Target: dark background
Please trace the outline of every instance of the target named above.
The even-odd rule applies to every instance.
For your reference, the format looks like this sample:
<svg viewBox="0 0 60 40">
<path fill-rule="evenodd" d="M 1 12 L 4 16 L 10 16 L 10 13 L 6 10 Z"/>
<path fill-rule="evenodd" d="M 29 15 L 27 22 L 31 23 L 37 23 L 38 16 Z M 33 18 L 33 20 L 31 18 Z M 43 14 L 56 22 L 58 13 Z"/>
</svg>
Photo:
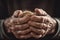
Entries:
<svg viewBox="0 0 60 40">
<path fill-rule="evenodd" d="M 30 1 L 29 0 L 26 0 L 26 1 L 23 0 L 17 0 L 17 1 L 15 1 L 13 0 L 13 1 L 12 0 L 0 0 L 0 19 L 4 19 L 4 18 L 10 17 L 13 14 L 13 12 L 18 9 L 22 9 L 23 10 L 27 9 L 27 10 L 30 10 L 33 11 L 37 7 L 37 8 L 41 8 L 44 9 L 46 12 L 49 13 L 52 17 L 60 17 L 60 1 L 59 0 L 30 0 Z M 45 5 L 45 2 L 47 4 L 47 7 L 45 9 L 43 5 L 42 6 L 39 6 L 39 5 L 42 5 L 40 4 L 43 1 L 43 4 Z M 8 6 L 10 7 L 10 9 L 8 9 Z M 18 5 L 20 5 L 18 6 Z M 52 6 L 50 7 L 50 6 Z M 50 8 L 52 8 L 50 9 Z M 14 1 L 14 2 L 13 1 Z M 27 2 L 26 2 L 27 1 Z M 16 3 L 15 3 L 16 2 Z M 53 4 L 52 3 L 53 3 Z M 15 4 L 15 5 L 14 4 Z M 38 5 L 37 5 L 38 4 Z M 14 6 L 13 5 L 14 5 Z M 10 7 L 11 6 L 11 7 Z M 10 11 L 9 11 L 10 10 Z M 11 12 L 11 13 L 10 12 Z"/>
</svg>

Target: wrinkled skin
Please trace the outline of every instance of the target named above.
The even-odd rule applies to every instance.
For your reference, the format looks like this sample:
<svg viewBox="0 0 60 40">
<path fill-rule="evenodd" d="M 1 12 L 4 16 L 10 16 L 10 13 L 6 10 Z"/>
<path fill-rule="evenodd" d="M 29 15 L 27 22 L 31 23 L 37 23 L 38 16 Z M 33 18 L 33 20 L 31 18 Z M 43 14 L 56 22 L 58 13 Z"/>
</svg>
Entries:
<svg viewBox="0 0 60 40">
<path fill-rule="evenodd" d="M 19 39 L 24 38 L 24 39 L 31 38 L 31 37 L 34 38 L 39 38 L 43 37 L 47 34 L 51 34 L 55 32 L 54 31 L 56 26 L 56 21 L 43 10 L 41 9 L 36 8 L 34 13 L 30 11 L 23 11 L 23 12 L 20 10 L 15 11 L 14 13 L 10 18 L 6 19 L 4 23 L 6 28 L 9 33 L 13 33 L 15 36 L 15 37 Z"/>
<path fill-rule="evenodd" d="M 35 33 L 39 34 L 35 36 L 32 37 L 39 38 L 43 37 L 47 34 L 51 34 L 54 33 L 56 25 L 56 20 L 55 20 L 43 10 L 41 9 L 36 8 L 35 11 L 36 15 L 31 16 L 31 20 L 27 23 L 33 27 Z"/>
</svg>

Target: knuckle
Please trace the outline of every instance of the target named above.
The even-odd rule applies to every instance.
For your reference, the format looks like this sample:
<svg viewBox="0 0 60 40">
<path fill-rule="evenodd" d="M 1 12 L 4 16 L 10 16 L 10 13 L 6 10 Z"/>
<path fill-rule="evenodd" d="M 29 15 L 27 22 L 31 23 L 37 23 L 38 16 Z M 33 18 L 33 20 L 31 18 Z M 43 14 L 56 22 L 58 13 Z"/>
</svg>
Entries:
<svg viewBox="0 0 60 40">
<path fill-rule="evenodd" d="M 14 17 L 18 17 L 19 11 L 20 13 L 20 10 L 16 10 L 12 16 Z"/>
</svg>

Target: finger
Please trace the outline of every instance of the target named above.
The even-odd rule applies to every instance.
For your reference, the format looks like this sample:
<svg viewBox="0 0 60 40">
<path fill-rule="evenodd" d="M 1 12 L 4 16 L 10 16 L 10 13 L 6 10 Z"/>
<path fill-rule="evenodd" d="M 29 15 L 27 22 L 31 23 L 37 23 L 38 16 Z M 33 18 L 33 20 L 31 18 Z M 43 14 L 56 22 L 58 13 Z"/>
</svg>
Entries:
<svg viewBox="0 0 60 40">
<path fill-rule="evenodd" d="M 27 15 L 22 18 L 20 18 L 19 22 L 22 24 L 26 23 L 30 20 L 30 16 Z"/>
<path fill-rule="evenodd" d="M 23 15 L 23 14 L 22 10 L 18 11 L 20 12 L 18 16 L 18 17 L 22 17 Z"/>
<path fill-rule="evenodd" d="M 30 29 L 28 29 L 21 31 L 17 31 L 17 34 L 19 34 L 22 35 L 20 34 L 24 35 L 29 33 L 30 31 Z"/>
<path fill-rule="evenodd" d="M 48 15 L 44 10 L 36 8 L 35 10 L 36 14 L 36 15 L 43 16 L 47 16 Z"/>
<path fill-rule="evenodd" d="M 25 15 L 32 16 L 33 14 L 33 12 L 29 11 L 24 11 L 23 14 L 23 16 L 27 16 Z"/>
<path fill-rule="evenodd" d="M 12 18 L 10 21 L 10 23 L 11 25 L 20 24 L 19 19 L 21 18 Z"/>
<path fill-rule="evenodd" d="M 20 12 L 20 10 L 16 10 L 12 16 L 13 17 L 18 17 L 18 16 Z"/>
<path fill-rule="evenodd" d="M 49 18 L 51 17 L 43 16 L 32 16 L 31 19 L 31 21 L 39 22 L 40 23 L 44 23 L 48 24 L 49 22 L 52 23 L 51 19 Z"/>
<path fill-rule="evenodd" d="M 19 35 L 24 35 L 29 33 L 30 31 L 30 29 L 25 29 L 27 30 L 24 30 L 20 31 L 22 30 L 14 31 L 12 30 L 14 34 Z"/>
<path fill-rule="evenodd" d="M 21 35 L 20 38 L 23 39 L 31 38 L 31 35 L 29 34 L 25 35 Z"/>
<path fill-rule="evenodd" d="M 9 21 L 11 21 L 11 24 L 17 24 L 15 25 L 19 24 L 23 24 L 29 21 L 30 17 L 29 16 L 25 16 L 22 18 L 13 18 Z"/>
<path fill-rule="evenodd" d="M 31 37 L 31 35 L 30 34 L 22 35 L 19 34 L 18 36 L 18 34 L 14 34 L 15 37 L 19 39 L 26 39 Z"/>
<path fill-rule="evenodd" d="M 42 37 L 42 35 L 36 35 L 36 34 L 31 32 L 31 34 L 33 38 L 37 38 L 37 39 Z"/>
<path fill-rule="evenodd" d="M 32 31 L 33 32 L 40 35 L 41 33 L 43 35 L 45 32 L 46 31 L 42 29 L 38 29 L 31 27 L 30 27 Z"/>
<path fill-rule="evenodd" d="M 41 29 L 46 29 L 50 27 L 51 26 L 44 24 L 46 23 L 39 23 L 31 21 L 29 21 L 28 24 L 36 28 Z"/>
<path fill-rule="evenodd" d="M 10 25 L 10 19 L 12 18 L 9 18 L 4 21 L 4 24 L 8 29 Z"/>
<path fill-rule="evenodd" d="M 21 25 L 15 25 L 11 27 L 14 27 L 13 31 L 14 30 L 16 31 L 20 30 L 24 30 L 29 28 L 29 25 L 28 24 L 25 24 Z"/>
<path fill-rule="evenodd" d="M 41 22 L 39 23 L 44 22 L 44 17 L 46 16 L 35 16 L 35 15 L 31 17 L 31 20 L 37 22 Z"/>
</svg>

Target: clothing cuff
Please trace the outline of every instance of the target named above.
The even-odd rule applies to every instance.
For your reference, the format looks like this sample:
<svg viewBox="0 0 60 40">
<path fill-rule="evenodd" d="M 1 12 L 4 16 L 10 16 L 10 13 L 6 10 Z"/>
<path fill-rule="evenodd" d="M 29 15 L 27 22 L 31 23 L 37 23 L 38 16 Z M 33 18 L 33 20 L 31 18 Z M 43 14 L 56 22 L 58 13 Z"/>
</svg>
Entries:
<svg viewBox="0 0 60 40">
<path fill-rule="evenodd" d="M 5 33 L 3 24 L 4 20 L 0 20 L 0 38 L 3 39 L 4 39 L 4 37 L 8 38 L 6 34 Z"/>
<path fill-rule="evenodd" d="M 60 20 L 57 18 L 54 19 L 57 21 L 56 32 L 54 36 L 52 37 L 54 38 L 58 36 L 60 31 Z"/>
</svg>

